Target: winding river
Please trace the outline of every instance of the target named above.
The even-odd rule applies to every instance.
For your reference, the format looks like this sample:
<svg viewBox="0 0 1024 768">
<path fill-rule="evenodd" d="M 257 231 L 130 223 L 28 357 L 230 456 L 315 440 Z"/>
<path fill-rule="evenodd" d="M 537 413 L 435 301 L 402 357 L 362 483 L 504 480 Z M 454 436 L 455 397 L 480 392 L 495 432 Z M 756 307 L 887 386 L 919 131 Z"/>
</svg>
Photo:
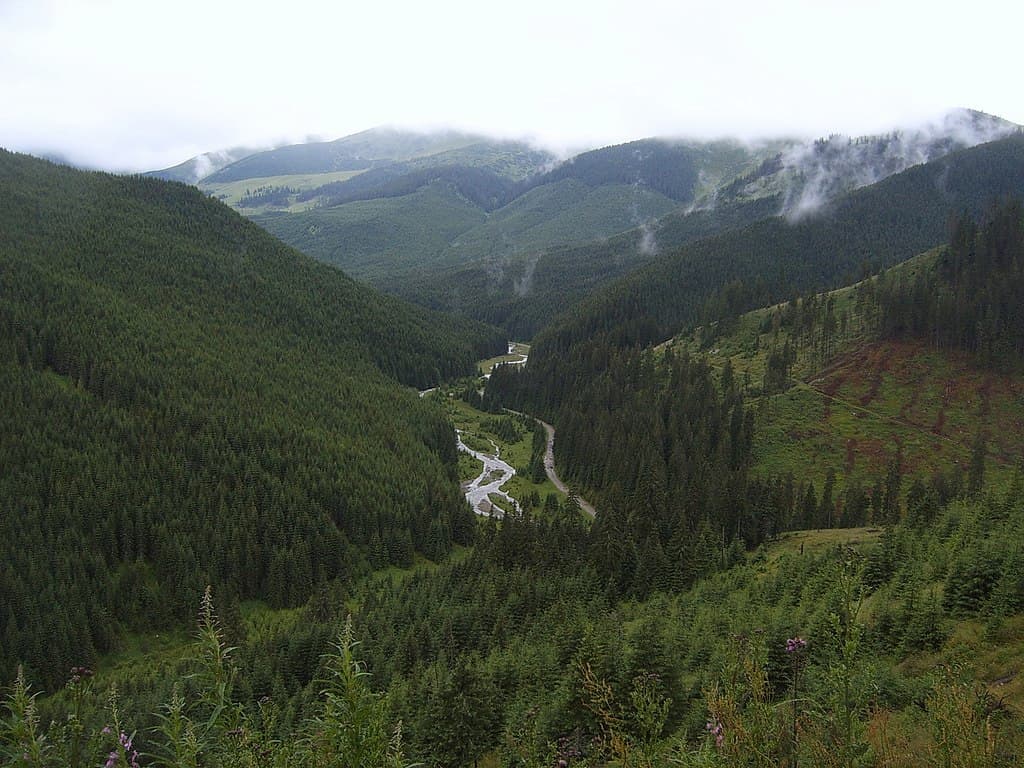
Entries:
<svg viewBox="0 0 1024 768">
<path fill-rule="evenodd" d="M 521 512 L 520 506 L 515 499 L 502 490 L 502 486 L 516 474 L 515 469 L 500 458 L 500 448 L 491 440 L 494 451 L 492 455 L 469 448 L 462 440 L 461 432 L 456 430 L 457 445 L 458 449 L 472 456 L 483 464 L 482 474 L 472 480 L 462 484 L 466 498 L 476 514 L 503 518 L 509 508 Z M 545 472 L 556 488 L 568 495 L 572 492 L 557 474 L 554 464 L 554 451 L 555 430 L 552 425 L 537 419 L 546 431 L 547 442 L 544 460 Z M 582 511 L 593 519 L 596 514 L 595 508 L 585 500 L 577 496 Z M 509 354 L 518 354 L 520 359 L 507 361 L 503 364 L 522 365 L 527 362 L 528 356 L 514 351 L 510 344 Z M 500 506 L 491 500 L 492 495 L 502 500 L 506 507 Z M 437 387 L 420 392 L 421 397 L 435 391 Z M 489 379 L 490 371 L 482 376 Z"/>
<path fill-rule="evenodd" d="M 520 510 L 519 503 L 500 488 L 516 474 L 514 468 L 500 458 L 500 451 L 493 441 L 494 456 L 470 448 L 462 441 L 461 432 L 457 431 L 457 446 L 459 450 L 471 455 L 483 464 L 483 471 L 479 476 L 462 485 L 467 499 L 476 514 L 499 517 L 503 517 L 508 509 Z M 503 508 L 489 499 L 493 494 L 506 502 L 507 508 Z"/>
<path fill-rule="evenodd" d="M 518 355 L 520 359 L 514 360 L 504 360 L 492 365 L 491 370 L 481 376 L 484 379 L 489 379 L 494 368 L 500 365 L 512 365 L 516 366 L 523 365 L 528 361 L 528 355 L 517 351 L 510 345 L 508 355 Z"/>
<path fill-rule="evenodd" d="M 515 475 L 515 469 L 500 459 L 500 452 L 497 446 L 491 441 L 495 451 L 493 456 L 473 450 L 464 444 L 460 434 L 457 430 L 457 445 L 460 450 L 473 456 L 483 464 L 483 471 L 476 479 L 462 485 L 467 499 L 477 514 L 502 517 L 506 511 L 488 499 L 490 494 L 495 494 L 506 500 L 515 510 L 520 511 L 519 503 L 502 490 L 501 486 Z M 556 488 L 568 495 L 573 492 L 558 475 L 554 463 L 555 428 L 542 420 L 536 419 L 544 427 L 547 437 L 544 464 L 545 472 Z M 593 519 L 597 515 L 594 506 L 581 497 L 575 496 L 582 512 Z"/>
<path fill-rule="evenodd" d="M 500 448 L 491 440 L 494 456 L 471 449 L 462 442 L 461 433 L 457 430 L 457 446 L 459 450 L 471 455 L 482 463 L 483 469 L 480 476 L 462 485 L 466 498 L 476 514 L 500 517 L 505 516 L 506 510 L 493 502 L 489 497 L 493 494 L 504 500 L 509 508 L 521 511 L 518 502 L 500 488 L 516 474 L 514 468 L 500 459 Z M 496 364 L 524 365 L 529 356 L 516 351 L 515 345 L 509 343 L 509 355 L 516 354 L 521 359 L 505 361 Z M 481 378 L 488 379 L 492 373 L 488 371 Z"/>
</svg>

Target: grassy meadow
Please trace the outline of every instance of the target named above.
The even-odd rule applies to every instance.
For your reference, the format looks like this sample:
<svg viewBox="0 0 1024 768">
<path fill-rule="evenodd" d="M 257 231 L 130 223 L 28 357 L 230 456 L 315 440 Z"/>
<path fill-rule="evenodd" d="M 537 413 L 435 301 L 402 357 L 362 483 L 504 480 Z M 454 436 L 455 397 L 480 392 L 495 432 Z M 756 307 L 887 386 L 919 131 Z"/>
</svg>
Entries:
<svg viewBox="0 0 1024 768">
<path fill-rule="evenodd" d="M 294 174 L 245 179 L 237 181 L 214 183 L 200 183 L 200 189 L 236 209 L 247 191 L 253 191 L 262 187 L 286 187 L 300 191 L 316 188 L 328 183 L 346 180 L 358 175 L 364 171 L 339 171 L 315 174 Z M 244 214 L 251 215 L 273 211 L 301 212 L 316 207 L 318 200 L 299 202 L 293 199 L 287 208 L 266 206 L 240 209 Z"/>
<path fill-rule="evenodd" d="M 829 471 L 835 474 L 837 491 L 853 480 L 868 484 L 885 475 L 892 461 L 899 461 L 906 489 L 913 478 L 925 479 L 956 466 L 967 468 L 979 438 L 985 442 L 987 479 L 1002 488 L 1024 459 L 1024 378 L 1017 372 L 1000 372 L 979 368 L 967 352 L 936 349 L 920 341 L 874 341 L 869 337 L 870 319 L 857 301 L 862 282 L 824 295 L 832 300 L 841 327 L 832 349 L 824 355 L 820 339 L 798 339 L 777 319 L 785 304 L 764 308 L 740 316 L 726 328 L 709 334 L 702 328 L 669 342 L 675 351 L 706 356 L 713 367 L 721 371 L 728 360 L 738 380 L 745 383 L 758 426 L 754 445 L 755 469 L 766 475 L 791 473 L 798 479 L 811 479 L 820 490 Z M 768 356 L 788 343 L 797 349 L 785 392 L 763 394 Z M 929 251 L 897 268 L 907 276 L 929 265 L 935 254 Z"/>
</svg>

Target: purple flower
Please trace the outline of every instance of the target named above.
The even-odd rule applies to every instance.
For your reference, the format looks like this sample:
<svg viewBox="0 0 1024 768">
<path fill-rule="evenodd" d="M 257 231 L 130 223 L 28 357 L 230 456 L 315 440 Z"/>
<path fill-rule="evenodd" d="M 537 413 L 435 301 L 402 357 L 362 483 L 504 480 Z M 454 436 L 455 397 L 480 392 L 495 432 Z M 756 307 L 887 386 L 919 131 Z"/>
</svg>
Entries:
<svg viewBox="0 0 1024 768">
<path fill-rule="evenodd" d="M 785 649 L 787 653 L 794 653 L 802 650 L 807 646 L 807 641 L 798 636 L 793 638 L 787 639 Z"/>
<path fill-rule="evenodd" d="M 724 740 L 723 726 L 714 717 L 706 722 L 706 729 L 710 734 L 714 736 L 716 747 L 721 747 Z"/>
<path fill-rule="evenodd" d="M 138 761 L 139 755 L 138 751 L 133 748 L 133 736 L 120 731 L 118 738 L 118 744 L 120 749 L 116 748 L 110 751 L 104 764 L 103 768 L 116 768 L 120 762 L 120 755 L 122 751 L 124 755 L 127 768 L 140 768 Z M 112 733 L 112 729 L 107 725 L 101 731 L 104 735 Z"/>
</svg>

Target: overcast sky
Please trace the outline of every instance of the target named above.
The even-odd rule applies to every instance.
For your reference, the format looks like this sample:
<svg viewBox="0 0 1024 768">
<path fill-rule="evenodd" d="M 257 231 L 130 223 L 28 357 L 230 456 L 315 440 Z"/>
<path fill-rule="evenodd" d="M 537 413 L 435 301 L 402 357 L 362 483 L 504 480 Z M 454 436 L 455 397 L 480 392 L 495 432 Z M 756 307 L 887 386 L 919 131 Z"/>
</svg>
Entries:
<svg viewBox="0 0 1024 768">
<path fill-rule="evenodd" d="M 115 170 L 140 170 L 169 166 L 204 151 L 244 144 L 263 145 L 315 135 L 332 139 L 381 124 L 415 127 L 449 126 L 535 140 L 558 148 L 605 144 L 653 135 L 734 136 L 860 134 L 912 123 L 957 106 L 971 107 L 1024 123 L 1024 89 L 1020 82 L 1024 3 L 1007 0 L 951 3 L 859 0 L 799 2 L 618 2 L 545 0 L 390 2 L 385 0 L 264 2 L 112 0 L 0 0 L 0 146 L 27 151 L 61 153 L 72 161 Z"/>
</svg>

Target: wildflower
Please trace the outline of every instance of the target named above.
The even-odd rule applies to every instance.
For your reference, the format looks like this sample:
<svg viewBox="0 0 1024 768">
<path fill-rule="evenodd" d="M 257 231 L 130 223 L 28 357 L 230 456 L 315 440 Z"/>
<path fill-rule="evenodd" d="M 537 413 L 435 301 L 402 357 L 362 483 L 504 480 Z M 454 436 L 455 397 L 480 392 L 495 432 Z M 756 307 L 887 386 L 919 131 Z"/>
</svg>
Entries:
<svg viewBox="0 0 1024 768">
<path fill-rule="evenodd" d="M 118 738 L 118 744 L 123 751 L 126 763 L 126 768 L 140 768 L 139 761 L 139 752 L 133 748 L 133 737 L 121 731 Z M 103 768 L 116 768 L 119 763 L 120 751 L 116 748 L 109 752 L 108 756 L 104 764 Z M 102 731 L 105 735 L 112 732 L 108 725 Z"/>
<path fill-rule="evenodd" d="M 793 638 L 787 639 L 785 649 L 787 653 L 794 653 L 802 650 L 807 646 L 807 641 L 798 636 Z"/>
<path fill-rule="evenodd" d="M 79 666 L 75 666 L 70 669 L 69 685 L 74 686 L 86 679 L 91 678 L 94 674 L 92 670 L 86 667 Z"/>
<path fill-rule="evenodd" d="M 721 747 L 724 740 L 724 730 L 722 725 L 715 717 L 706 722 L 706 729 L 710 734 L 714 736 L 716 747 Z"/>
</svg>

